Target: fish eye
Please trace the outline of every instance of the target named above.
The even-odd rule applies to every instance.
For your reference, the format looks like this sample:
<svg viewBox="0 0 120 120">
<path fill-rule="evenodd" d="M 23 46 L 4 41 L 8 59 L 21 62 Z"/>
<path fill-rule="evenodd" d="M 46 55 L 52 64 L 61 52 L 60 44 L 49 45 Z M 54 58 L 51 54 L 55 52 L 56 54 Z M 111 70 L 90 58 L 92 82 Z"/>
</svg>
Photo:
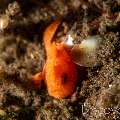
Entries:
<svg viewBox="0 0 120 120">
<path fill-rule="evenodd" d="M 62 79 L 62 84 L 63 84 L 67 83 L 68 77 L 67 73 L 63 73 L 61 77 Z"/>
</svg>

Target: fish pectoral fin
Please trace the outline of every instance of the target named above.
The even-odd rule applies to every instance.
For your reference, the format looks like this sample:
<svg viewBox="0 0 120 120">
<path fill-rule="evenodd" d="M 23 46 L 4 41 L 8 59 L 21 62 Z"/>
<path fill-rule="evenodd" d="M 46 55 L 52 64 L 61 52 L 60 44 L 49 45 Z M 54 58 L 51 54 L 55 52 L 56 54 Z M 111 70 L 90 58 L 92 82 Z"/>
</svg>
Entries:
<svg viewBox="0 0 120 120">
<path fill-rule="evenodd" d="M 42 79 L 43 81 L 45 77 L 44 72 L 40 72 L 32 76 L 32 79 L 36 87 L 40 87 L 40 85 L 42 81 Z"/>
<path fill-rule="evenodd" d="M 45 63 L 42 71 L 43 72 L 36 73 L 36 74 L 32 76 L 33 84 L 34 82 L 35 86 L 39 88 L 41 84 L 41 83 L 45 78 L 46 65 Z"/>
</svg>

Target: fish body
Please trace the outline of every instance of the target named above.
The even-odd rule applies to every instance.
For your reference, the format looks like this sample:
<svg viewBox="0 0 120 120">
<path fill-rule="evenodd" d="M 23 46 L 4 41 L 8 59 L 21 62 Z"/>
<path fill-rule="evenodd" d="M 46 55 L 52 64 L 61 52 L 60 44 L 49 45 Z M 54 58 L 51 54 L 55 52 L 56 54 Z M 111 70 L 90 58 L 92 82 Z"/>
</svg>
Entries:
<svg viewBox="0 0 120 120">
<path fill-rule="evenodd" d="M 44 40 L 45 48 L 47 56 L 47 58 L 45 66 L 42 72 L 38 73 L 37 74 L 33 76 L 33 80 L 34 80 L 36 84 L 39 84 L 41 80 L 45 79 L 45 83 L 47 87 L 49 95 L 59 99 L 68 97 L 69 96 L 73 93 L 76 85 L 77 79 L 77 71 L 75 63 L 74 64 L 69 53 L 66 49 L 64 45 L 61 43 L 56 43 L 55 40 L 54 36 L 58 27 L 59 26 L 61 22 L 60 20 L 57 20 L 55 21 L 47 27 L 44 33 L 43 40 Z"/>
</svg>

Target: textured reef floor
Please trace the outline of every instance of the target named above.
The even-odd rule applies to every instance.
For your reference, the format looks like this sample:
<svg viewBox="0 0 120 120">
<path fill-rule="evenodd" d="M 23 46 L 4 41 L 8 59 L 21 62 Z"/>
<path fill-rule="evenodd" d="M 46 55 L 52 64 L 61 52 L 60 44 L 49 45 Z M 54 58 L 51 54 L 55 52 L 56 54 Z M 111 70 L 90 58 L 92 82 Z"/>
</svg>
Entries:
<svg viewBox="0 0 120 120">
<path fill-rule="evenodd" d="M 64 0 L 17 0 L 19 1 L 11 0 L 0 0 L 0 120 L 119 120 L 120 118 L 120 1 L 118 0 L 68 0 L 70 1 Z M 62 100 L 58 100 L 53 98 L 49 96 L 46 88 L 44 84 L 39 89 L 35 89 L 30 80 L 31 76 L 38 72 L 42 69 L 45 62 L 46 56 L 44 48 L 44 44 L 42 40 L 43 36 L 43 32 L 48 25 L 58 17 L 61 17 L 63 20 L 57 35 L 59 38 L 68 34 L 71 34 L 78 44 L 83 39 L 88 36 L 93 36 L 97 35 L 101 37 L 102 40 L 97 51 L 95 65 L 91 67 L 79 67 L 78 70 L 79 77 L 77 85 L 75 90 L 72 96 Z"/>
</svg>

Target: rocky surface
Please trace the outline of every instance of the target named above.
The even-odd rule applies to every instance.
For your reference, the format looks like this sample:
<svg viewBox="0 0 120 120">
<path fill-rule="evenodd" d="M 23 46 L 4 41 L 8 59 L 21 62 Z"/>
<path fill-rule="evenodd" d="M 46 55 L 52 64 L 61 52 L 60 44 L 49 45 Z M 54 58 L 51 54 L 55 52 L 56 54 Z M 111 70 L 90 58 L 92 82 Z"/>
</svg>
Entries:
<svg viewBox="0 0 120 120">
<path fill-rule="evenodd" d="M 62 0 L 29 0 L 25 1 L 21 0 L 16 1 L 14 0 L 0 0 L 0 119 L 3 120 L 119 120 L 120 118 L 120 1 L 118 0 L 74 0 L 68 0 L 70 1 Z M 96 55 L 97 59 L 94 66 L 90 67 L 78 67 L 79 78 L 77 86 L 75 91 L 72 96 L 66 99 L 60 100 L 55 99 L 49 96 L 44 84 L 39 89 L 35 89 L 31 82 L 31 76 L 37 72 L 41 70 L 45 62 L 46 56 L 44 48 L 44 44 L 42 40 L 44 30 L 52 21 L 60 16 L 63 20 L 59 31 L 57 35 L 62 37 L 68 34 L 68 33 L 72 35 L 76 42 L 80 43 L 80 41 L 88 36 L 98 35 L 103 39 L 100 45 Z"/>
</svg>

